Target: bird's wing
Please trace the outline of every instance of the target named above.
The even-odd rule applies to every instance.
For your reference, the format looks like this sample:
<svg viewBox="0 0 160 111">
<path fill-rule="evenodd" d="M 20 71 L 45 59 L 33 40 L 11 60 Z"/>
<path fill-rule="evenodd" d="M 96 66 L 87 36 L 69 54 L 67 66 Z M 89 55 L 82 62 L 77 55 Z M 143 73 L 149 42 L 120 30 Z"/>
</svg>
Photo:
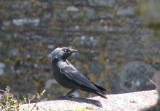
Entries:
<svg viewBox="0 0 160 111">
<path fill-rule="evenodd" d="M 83 86 L 94 89 L 94 90 L 98 90 L 98 89 L 91 81 L 78 71 L 71 67 L 64 67 L 60 70 L 62 74 L 64 74 L 65 77 L 77 84 L 81 86 Z"/>
</svg>

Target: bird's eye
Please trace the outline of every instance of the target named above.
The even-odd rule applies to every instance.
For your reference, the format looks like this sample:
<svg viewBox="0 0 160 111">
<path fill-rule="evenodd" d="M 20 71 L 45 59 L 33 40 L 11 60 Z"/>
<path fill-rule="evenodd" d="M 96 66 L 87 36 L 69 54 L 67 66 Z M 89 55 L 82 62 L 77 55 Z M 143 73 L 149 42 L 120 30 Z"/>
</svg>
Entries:
<svg viewBox="0 0 160 111">
<path fill-rule="evenodd" d="M 65 49 L 64 52 L 69 52 L 69 50 L 67 49 Z"/>
</svg>

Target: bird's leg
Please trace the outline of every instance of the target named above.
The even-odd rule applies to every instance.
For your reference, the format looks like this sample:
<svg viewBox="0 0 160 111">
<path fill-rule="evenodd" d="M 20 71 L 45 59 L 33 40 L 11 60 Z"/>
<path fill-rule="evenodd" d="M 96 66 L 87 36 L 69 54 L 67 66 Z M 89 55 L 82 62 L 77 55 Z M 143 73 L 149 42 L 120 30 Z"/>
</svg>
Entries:
<svg viewBox="0 0 160 111">
<path fill-rule="evenodd" d="M 69 95 L 78 89 L 73 89 L 64 96 L 66 97 L 71 96 Z"/>
</svg>

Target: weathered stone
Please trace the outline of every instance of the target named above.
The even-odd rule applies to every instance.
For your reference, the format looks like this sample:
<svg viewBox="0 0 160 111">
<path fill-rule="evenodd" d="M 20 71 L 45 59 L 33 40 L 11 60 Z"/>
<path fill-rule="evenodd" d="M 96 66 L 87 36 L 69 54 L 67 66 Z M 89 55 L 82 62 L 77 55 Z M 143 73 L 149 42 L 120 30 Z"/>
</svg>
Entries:
<svg viewBox="0 0 160 111">
<path fill-rule="evenodd" d="M 9 21 L 3 21 L 3 25 L 6 26 L 10 25 L 12 23 Z"/>
<path fill-rule="evenodd" d="M 0 62 L 0 77 L 4 72 L 5 64 Z"/>
<path fill-rule="evenodd" d="M 48 45 L 49 50 L 50 49 L 53 49 L 55 47 L 53 46 L 55 45 L 52 44 Z"/>
<path fill-rule="evenodd" d="M 23 18 L 19 18 L 21 19 L 13 19 L 13 22 L 14 24 L 20 26 L 18 25 L 30 24 L 39 25 L 37 24 L 41 21 L 40 20 L 39 18 L 27 18 L 29 19 Z"/>
<path fill-rule="evenodd" d="M 81 18 L 81 20 L 84 16 L 84 12 L 76 12 L 78 13 L 72 14 L 72 18 L 74 19 L 78 19 Z"/>
<path fill-rule="evenodd" d="M 88 0 L 89 4 L 92 6 L 99 6 L 112 7 L 114 4 L 115 0 Z"/>
<path fill-rule="evenodd" d="M 110 87 L 111 88 L 110 93 L 115 94 L 116 93 L 120 93 L 121 91 L 119 81 L 119 76 L 117 74 L 113 73 L 109 73 L 107 77 L 108 81 L 108 83 Z"/>
<path fill-rule="evenodd" d="M 134 61 L 129 63 L 128 63 L 123 67 L 121 72 L 120 73 L 120 85 L 123 91 L 127 92 L 131 91 L 144 90 L 152 86 L 151 82 L 148 80 L 152 78 L 153 72 L 153 68 L 148 64 L 138 61 Z"/>
<path fill-rule="evenodd" d="M 48 79 L 45 84 L 45 88 L 49 89 L 52 85 L 57 84 L 56 80 L 54 79 Z"/>
<path fill-rule="evenodd" d="M 54 12 L 54 19 L 59 20 L 67 21 L 68 20 L 68 16 L 67 12 L 61 10 L 57 10 L 59 11 Z"/>
<path fill-rule="evenodd" d="M 96 18 L 95 11 L 93 8 L 87 8 L 86 11 L 86 16 L 90 19 L 95 19 Z"/>
<path fill-rule="evenodd" d="M 157 90 L 150 90 L 148 91 L 134 92 L 122 94 L 113 94 L 105 95 L 109 98 L 108 99 L 104 99 L 98 96 L 97 97 L 85 98 L 79 98 L 71 97 L 73 98 L 65 97 L 58 98 L 55 100 L 46 101 L 36 102 L 38 103 L 24 104 L 20 105 L 20 110 L 30 110 L 37 111 L 37 109 L 41 111 L 45 111 L 50 110 L 60 111 L 64 110 L 64 109 L 68 111 L 82 110 L 104 111 L 126 111 L 159 111 L 160 109 L 159 107 L 155 108 L 157 103 L 158 95 L 156 91 Z M 155 110 L 152 109 L 154 108 Z"/>
<path fill-rule="evenodd" d="M 78 45 L 87 45 L 85 46 L 90 45 L 96 46 L 98 44 L 99 40 L 98 36 L 97 38 L 95 38 L 92 36 L 90 37 L 83 36 L 75 38 L 74 42 Z"/>
<path fill-rule="evenodd" d="M 77 7 L 73 6 L 69 6 L 69 8 L 68 6 L 66 10 L 68 11 L 72 11 L 77 12 L 79 9 Z"/>
<path fill-rule="evenodd" d="M 119 8 L 117 11 L 117 15 L 133 15 L 134 13 L 134 8 L 132 7 L 129 7 L 125 8 Z"/>
<path fill-rule="evenodd" d="M 113 18 L 113 14 L 111 13 L 109 13 L 102 11 L 100 13 L 100 18 L 104 18 L 108 17 Z"/>
<path fill-rule="evenodd" d="M 19 49 L 17 48 L 11 48 L 9 53 L 10 57 L 14 57 L 19 53 Z"/>
</svg>

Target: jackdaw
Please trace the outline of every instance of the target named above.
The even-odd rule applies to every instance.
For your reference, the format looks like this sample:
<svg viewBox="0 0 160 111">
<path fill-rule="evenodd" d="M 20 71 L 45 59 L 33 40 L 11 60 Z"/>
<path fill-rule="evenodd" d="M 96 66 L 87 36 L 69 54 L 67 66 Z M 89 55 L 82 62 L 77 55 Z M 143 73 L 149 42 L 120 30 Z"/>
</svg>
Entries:
<svg viewBox="0 0 160 111">
<path fill-rule="evenodd" d="M 77 52 L 77 50 L 71 48 L 65 47 L 59 47 L 52 51 L 51 63 L 52 61 L 52 68 L 54 76 L 57 82 L 64 87 L 67 88 L 71 89 L 72 90 L 65 95 L 66 96 L 70 96 L 70 94 L 79 89 L 85 91 L 93 93 L 98 95 L 104 98 L 108 98 L 104 95 L 106 94 L 106 89 L 103 88 L 95 84 L 90 80 L 78 71 L 67 59 L 72 53 Z"/>
</svg>

